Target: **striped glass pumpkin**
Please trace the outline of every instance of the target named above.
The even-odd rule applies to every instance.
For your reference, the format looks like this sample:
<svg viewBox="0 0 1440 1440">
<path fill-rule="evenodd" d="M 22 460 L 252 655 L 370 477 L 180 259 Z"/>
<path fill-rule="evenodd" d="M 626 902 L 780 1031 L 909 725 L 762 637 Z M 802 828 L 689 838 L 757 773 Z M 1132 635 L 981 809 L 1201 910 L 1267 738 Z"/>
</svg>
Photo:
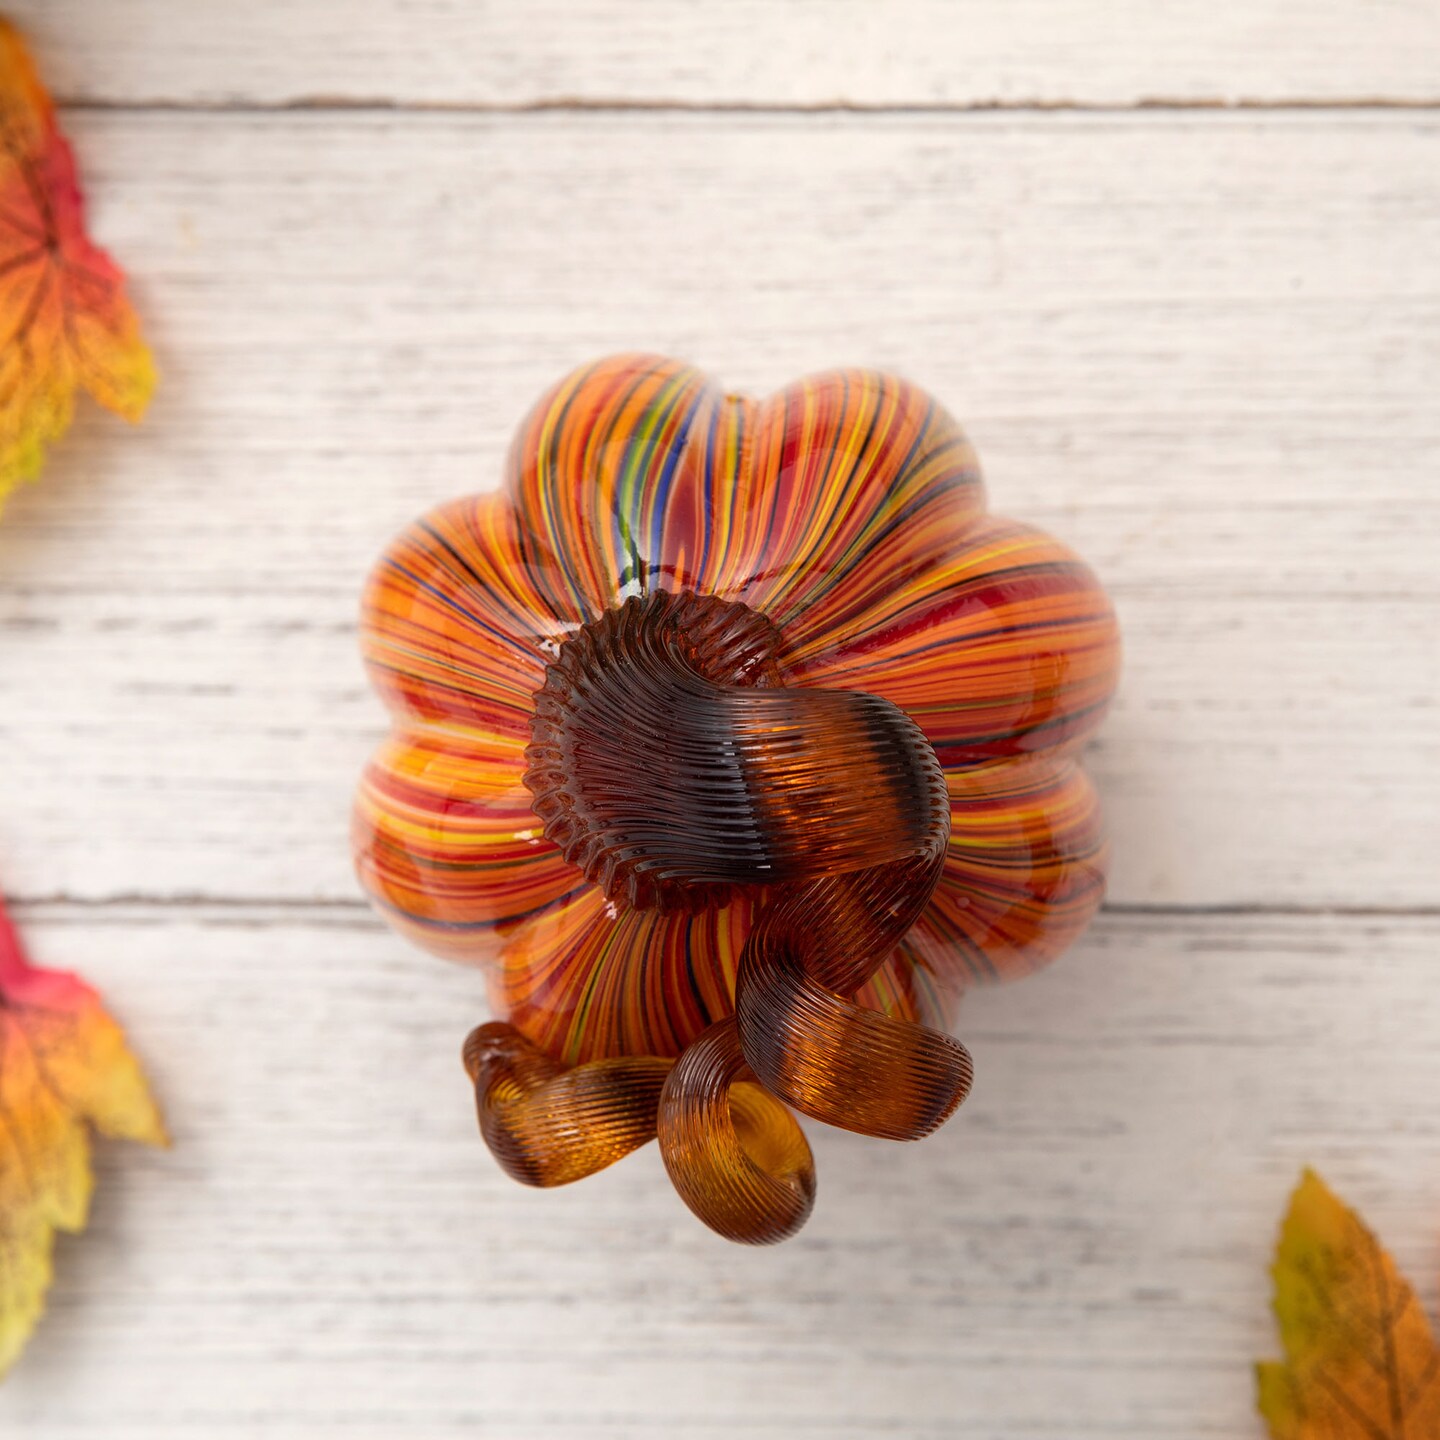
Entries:
<svg viewBox="0 0 1440 1440">
<path fill-rule="evenodd" d="M 1103 714 L 1115 684 L 1119 644 L 1112 610 L 1090 570 L 1063 546 L 1033 528 L 987 514 L 977 458 L 957 423 L 920 388 L 859 369 L 820 374 L 759 401 L 728 394 L 702 373 L 670 359 L 622 355 L 576 370 L 537 404 L 516 434 L 501 491 L 445 504 L 396 538 L 364 592 L 361 643 L 394 729 L 365 770 L 354 815 L 359 877 L 389 920 L 434 952 L 488 964 L 496 1023 L 480 1028 L 465 1048 L 486 1137 L 509 1173 L 537 1185 L 579 1178 L 658 1134 L 676 1188 L 703 1220 L 736 1240 L 781 1239 L 805 1220 L 814 1191 L 808 1148 L 789 1110 L 888 1138 L 915 1138 L 950 1115 L 969 1085 L 969 1056 L 948 1034 L 958 994 L 973 981 L 1015 976 L 1050 960 L 1084 929 L 1102 897 L 1105 854 L 1095 795 L 1075 755 Z"/>
</svg>

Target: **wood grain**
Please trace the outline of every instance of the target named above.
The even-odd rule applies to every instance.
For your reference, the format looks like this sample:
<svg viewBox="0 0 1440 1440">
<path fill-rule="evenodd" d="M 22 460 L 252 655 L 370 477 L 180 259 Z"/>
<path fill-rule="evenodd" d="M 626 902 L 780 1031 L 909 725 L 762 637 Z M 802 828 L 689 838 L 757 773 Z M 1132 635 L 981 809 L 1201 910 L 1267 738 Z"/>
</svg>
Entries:
<svg viewBox="0 0 1440 1440">
<path fill-rule="evenodd" d="M 689 355 L 739 386 L 761 389 L 838 360 L 888 365 L 924 381 L 972 426 L 998 509 L 1051 527 L 1089 557 L 1118 601 L 1128 650 L 1123 695 L 1093 755 L 1117 842 L 1111 899 L 1126 905 L 1433 906 L 1440 790 L 1436 717 L 1440 301 L 1440 118 L 1179 120 L 687 118 L 661 128 L 642 117 L 87 116 L 76 128 L 98 200 L 98 230 L 132 266 L 166 378 L 147 426 L 128 434 L 106 417 L 89 420 L 0 526 L 0 725 L 12 758 L 0 774 L 5 883 L 22 895 L 334 899 L 354 896 L 343 837 L 352 778 L 384 722 L 361 677 L 351 632 L 360 580 L 390 532 L 432 503 L 495 482 L 507 435 L 535 394 L 574 362 L 620 347 Z"/>
<path fill-rule="evenodd" d="M 227 0 L 12 0 L 7 9 L 33 34 L 59 95 L 98 104 L 286 105 L 299 103 L 519 107 L 559 103 L 897 107 L 1185 104 L 1360 104 L 1440 102 L 1440 9 L 1430 0 L 1253 0 L 1249 3 L 1197 5 L 1188 0 L 1018 0 L 985 5 L 948 0 L 589 0 L 527 0 L 526 4 L 460 3 L 449 0 L 257 0 L 239 6 Z"/>
<path fill-rule="evenodd" d="M 821 1190 L 813 1221 L 790 1245 L 758 1252 L 725 1245 L 700 1228 L 669 1190 L 653 1146 L 575 1188 L 536 1194 L 505 1179 L 482 1151 L 457 1051 L 482 1002 L 478 975 L 415 955 L 360 911 L 39 906 L 21 912 L 40 961 L 86 968 L 133 1030 L 167 1100 L 177 1146 L 168 1155 L 105 1147 L 95 1225 L 82 1241 L 63 1241 L 51 1316 L 0 1398 L 7 1433 L 145 1440 L 161 1435 L 617 1437 L 821 1436 L 1180 1437 L 1252 1435 L 1251 1360 L 1274 1351 L 1265 1268 L 1284 1200 L 1302 1162 L 1315 1163 L 1385 1234 L 1433 1307 L 1440 1162 L 1434 968 L 1440 921 L 1310 917 L 1102 917 L 1082 951 L 1030 983 L 976 995 L 960 1028 L 977 1062 L 976 1091 L 953 1122 L 924 1145 L 891 1147 L 811 1126 Z"/>
<path fill-rule="evenodd" d="M 1436 851 L 1440 849 L 1440 113 L 1440 9 L 1427 0 L 946 4 L 943 0 L 475 5 L 433 1 L 17 0 L 79 147 L 97 231 L 129 268 L 164 374 L 153 413 L 137 432 L 90 413 L 0 524 L 0 870 L 40 963 L 83 969 L 126 1022 L 170 1109 L 172 1153 L 105 1146 L 92 1230 L 63 1244 L 49 1319 L 0 1396 L 0 1431 L 51 1440 L 266 1437 L 860 1437 L 1141 1440 L 1256 1434 L 1250 1364 L 1275 1350 L 1264 1267 L 1289 1186 L 1307 1162 L 1368 1213 L 1435 1314 L 1440 1173 Z M 960 1029 L 978 1062 L 974 1097 L 927 1145 L 894 1149 L 812 1127 L 822 1186 L 815 1219 L 791 1245 L 759 1254 L 720 1245 L 673 1198 L 652 1148 L 576 1189 L 536 1195 L 505 1181 L 479 1147 L 457 1049 L 483 1008 L 480 977 L 411 953 L 360 905 L 344 845 L 351 781 L 384 724 L 354 655 L 358 584 L 389 532 L 441 498 L 493 485 L 511 428 L 536 393 L 574 362 L 630 346 L 682 354 L 755 391 L 838 361 L 895 367 L 944 396 L 979 444 L 996 508 L 1050 527 L 1091 559 L 1119 604 L 1128 656 L 1122 697 L 1092 755 L 1116 841 L 1110 907 L 1076 953 L 1039 979 L 968 1000 Z"/>
</svg>

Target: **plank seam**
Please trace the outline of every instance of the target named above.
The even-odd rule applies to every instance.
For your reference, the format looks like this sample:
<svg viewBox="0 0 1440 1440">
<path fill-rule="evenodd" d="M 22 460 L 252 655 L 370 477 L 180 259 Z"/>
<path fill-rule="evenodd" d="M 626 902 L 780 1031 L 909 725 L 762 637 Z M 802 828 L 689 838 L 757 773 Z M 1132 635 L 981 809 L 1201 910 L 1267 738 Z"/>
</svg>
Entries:
<svg viewBox="0 0 1440 1440">
<path fill-rule="evenodd" d="M 646 99 L 544 97 L 518 102 L 390 100 L 378 97 L 300 96 L 273 101 L 144 98 L 125 101 L 81 94 L 57 97 L 62 109 L 73 112 L 130 113 L 194 113 L 248 115 L 302 113 L 524 116 L 542 114 L 632 114 L 717 116 L 806 117 L 857 116 L 937 117 L 996 114 L 1030 115 L 1144 115 L 1238 113 L 1415 112 L 1432 113 L 1440 109 L 1440 97 L 1359 96 L 1326 98 L 1288 97 L 1145 97 L 1129 102 L 1093 102 L 1065 98 L 912 103 L 843 101 L 781 103 L 738 101 L 685 101 L 664 98 Z"/>
</svg>

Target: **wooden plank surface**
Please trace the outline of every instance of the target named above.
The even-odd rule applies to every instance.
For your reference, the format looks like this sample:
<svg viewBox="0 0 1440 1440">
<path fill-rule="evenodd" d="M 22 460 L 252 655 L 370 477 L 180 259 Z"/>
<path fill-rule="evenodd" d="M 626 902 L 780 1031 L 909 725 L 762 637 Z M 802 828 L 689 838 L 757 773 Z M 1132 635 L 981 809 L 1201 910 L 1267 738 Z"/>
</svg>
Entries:
<svg viewBox="0 0 1440 1440">
<path fill-rule="evenodd" d="M 1203 5 L 1187 0 L 1018 0 L 982 5 L 956 0 L 577 0 L 480 0 L 257 0 L 241 5 L 225 0 L 13 0 L 8 9 L 34 33 L 61 96 L 93 103 L 461 105 L 508 107 L 560 103 L 803 106 L 968 106 L 1440 102 L 1440 9 L 1430 0 L 1275 0 Z"/>
<path fill-rule="evenodd" d="M 411 953 L 362 915 L 321 910 L 43 906 L 23 911 L 40 959 L 85 968 L 121 1006 L 167 1099 L 177 1146 L 167 1155 L 106 1148 L 92 1232 L 62 1245 L 51 1318 L 0 1396 L 5 1432 L 77 1440 L 234 1435 L 363 1437 L 493 1435 L 510 1440 L 645 1436 L 1116 1437 L 1155 1440 L 1251 1436 L 1251 1361 L 1274 1350 L 1265 1268 L 1283 1201 L 1302 1163 L 1318 1163 L 1393 1242 L 1428 1305 L 1436 1299 L 1435 1195 L 1440 1189 L 1440 1051 L 1434 1046 L 1436 921 L 1321 917 L 1103 917 L 1082 952 L 1032 982 L 976 995 L 962 1024 L 980 1079 L 960 1117 L 924 1145 L 893 1147 L 814 1127 L 821 1193 L 812 1223 L 789 1245 L 757 1251 L 722 1244 L 695 1224 L 669 1190 L 653 1147 L 571 1190 L 530 1193 L 499 1175 L 476 1138 L 457 1042 L 482 1003 L 477 975 Z"/>
<path fill-rule="evenodd" d="M 897 3 L 566 4 L 25 0 L 9 10 L 34 35 L 83 160 L 97 234 L 131 269 L 164 380 L 141 430 L 89 413 L 0 528 L 0 872 L 41 963 L 81 968 L 108 994 L 154 1073 L 179 1143 L 164 1156 L 106 1146 L 92 1231 L 63 1245 L 49 1320 L 0 1396 L 0 1431 L 60 1440 L 241 1436 L 590 1436 L 1225 1437 L 1254 1434 L 1250 1363 L 1275 1349 L 1264 1268 L 1288 1186 L 1309 1162 L 1364 1208 L 1437 1311 L 1440 746 L 1440 123 L 1435 4 Z M 712 1241 L 672 1197 L 652 1149 L 576 1189 L 537 1196 L 505 1181 L 480 1149 L 455 1052 L 483 1008 L 479 977 L 412 953 L 362 906 L 343 840 L 352 778 L 384 724 L 354 655 L 359 580 L 390 532 L 435 501 L 493 484 L 510 430 L 534 394 L 576 361 L 632 346 L 684 354 L 748 390 L 847 360 L 895 367 L 931 387 L 969 424 L 998 509 L 1051 527 L 1093 561 L 1120 607 L 1128 660 L 1120 702 L 1091 755 L 1116 841 L 1110 907 L 1074 955 L 1034 982 L 972 997 L 961 1021 L 980 1076 L 973 1100 L 932 1142 L 896 1149 L 813 1128 L 822 1193 L 813 1223 L 790 1245 L 758 1254 Z"/>
<path fill-rule="evenodd" d="M 360 580 L 391 531 L 439 499 L 494 483 L 509 432 L 534 395 L 574 363 L 613 348 L 650 348 L 696 358 L 736 385 L 763 389 L 830 362 L 890 365 L 925 382 L 972 426 L 999 509 L 1051 527 L 1088 556 L 1116 597 L 1128 646 L 1123 695 L 1093 754 L 1117 840 L 1111 899 L 1127 905 L 1431 905 L 1440 781 L 1435 711 L 1440 349 L 1440 117 L 1176 119 L 690 117 L 657 128 L 645 117 L 118 116 L 80 120 L 101 231 L 130 262 L 167 377 L 148 425 L 132 435 L 105 417 L 88 422 L 0 526 L 0 704 L 13 760 L 2 780 L 7 883 L 27 895 L 328 899 L 354 896 L 343 838 L 351 781 L 383 720 L 360 675 L 351 630 Z"/>
</svg>

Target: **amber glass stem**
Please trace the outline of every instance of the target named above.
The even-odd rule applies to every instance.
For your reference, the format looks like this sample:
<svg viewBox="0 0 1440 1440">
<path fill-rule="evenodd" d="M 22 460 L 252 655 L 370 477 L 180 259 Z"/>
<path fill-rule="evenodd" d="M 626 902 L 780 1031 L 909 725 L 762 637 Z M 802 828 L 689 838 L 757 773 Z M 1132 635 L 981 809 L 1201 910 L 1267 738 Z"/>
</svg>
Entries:
<svg viewBox="0 0 1440 1440">
<path fill-rule="evenodd" d="M 739 886 L 766 897 L 740 959 L 734 1017 L 707 1030 L 673 1063 L 648 1057 L 598 1061 L 564 1070 L 504 1026 L 483 1026 L 466 1046 L 485 1137 L 509 1173 L 532 1184 L 559 1184 L 606 1165 L 658 1131 L 667 1168 L 686 1203 L 715 1230 L 739 1241 L 779 1240 L 803 1223 L 814 1197 L 813 1166 L 803 1136 L 778 1100 L 827 1123 L 885 1138 L 918 1139 L 950 1115 L 970 1088 L 971 1060 L 959 1042 L 929 1028 L 864 1007 L 854 1000 L 924 908 L 939 876 L 949 833 L 949 802 L 941 767 L 919 727 L 892 703 L 873 695 L 784 685 L 777 634 L 763 617 L 741 605 L 656 591 L 609 612 L 563 644 L 536 699 L 526 781 L 548 838 L 611 899 L 636 908 L 691 909 L 725 903 Z"/>
</svg>

